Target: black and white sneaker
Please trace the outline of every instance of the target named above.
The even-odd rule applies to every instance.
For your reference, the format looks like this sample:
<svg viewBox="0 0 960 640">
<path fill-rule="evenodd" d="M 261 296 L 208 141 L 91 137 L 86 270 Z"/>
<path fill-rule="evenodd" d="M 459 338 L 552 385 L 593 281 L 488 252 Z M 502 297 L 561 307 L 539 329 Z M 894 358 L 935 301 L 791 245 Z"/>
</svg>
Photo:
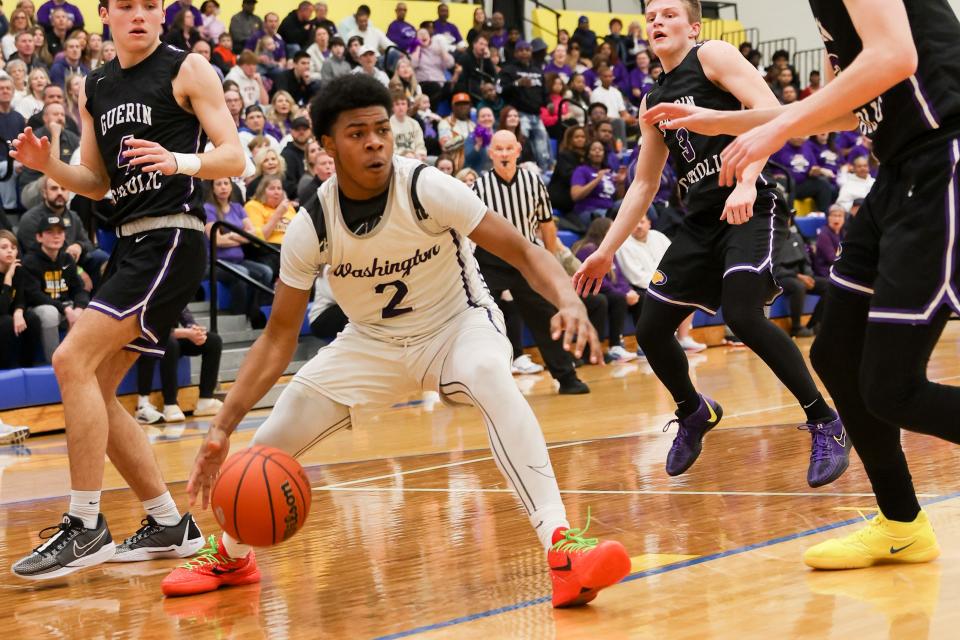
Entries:
<svg viewBox="0 0 960 640">
<path fill-rule="evenodd" d="M 18 577 L 34 580 L 52 579 L 65 576 L 79 569 L 97 565 L 107 561 L 114 556 L 115 546 L 103 515 L 99 514 L 96 527 L 92 529 L 85 528 L 82 519 L 65 513 L 59 525 L 43 529 L 40 534 L 46 541 L 11 567 L 12 573 Z M 44 536 L 48 532 L 52 533 L 48 536 Z"/>
<path fill-rule="evenodd" d="M 205 543 L 203 536 L 194 518 L 190 513 L 185 513 L 177 525 L 168 526 L 162 525 L 149 515 L 141 522 L 142 526 L 137 532 L 116 547 L 115 555 L 108 560 L 111 562 L 128 562 L 143 561 L 164 558 L 186 558 L 194 555 Z"/>
</svg>

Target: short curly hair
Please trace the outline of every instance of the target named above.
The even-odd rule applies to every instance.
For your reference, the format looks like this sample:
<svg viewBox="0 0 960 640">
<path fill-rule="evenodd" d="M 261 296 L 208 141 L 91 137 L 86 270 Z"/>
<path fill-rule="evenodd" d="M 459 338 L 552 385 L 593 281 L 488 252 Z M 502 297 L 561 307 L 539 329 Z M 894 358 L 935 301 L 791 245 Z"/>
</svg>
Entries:
<svg viewBox="0 0 960 640">
<path fill-rule="evenodd" d="M 379 81 L 364 74 L 347 74 L 334 79 L 315 97 L 310 106 L 310 113 L 315 139 L 320 140 L 322 136 L 330 136 L 335 122 L 342 112 L 369 107 L 382 106 L 388 116 L 392 111 L 393 101 L 387 88 Z"/>
</svg>

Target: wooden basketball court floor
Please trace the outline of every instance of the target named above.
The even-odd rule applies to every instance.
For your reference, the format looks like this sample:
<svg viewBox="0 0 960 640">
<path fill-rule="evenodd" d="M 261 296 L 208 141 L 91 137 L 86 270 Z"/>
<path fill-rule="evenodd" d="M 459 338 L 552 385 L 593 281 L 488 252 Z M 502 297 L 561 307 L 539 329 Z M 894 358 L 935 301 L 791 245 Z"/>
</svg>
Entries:
<svg viewBox="0 0 960 640">
<path fill-rule="evenodd" d="M 814 491 L 804 482 L 810 435 L 795 428 L 803 416 L 788 394 L 750 350 L 722 347 L 689 357 L 697 383 L 723 403 L 726 415 L 720 428 L 707 438 L 703 456 L 687 475 L 670 479 L 662 467 L 674 433 L 661 433 L 672 409 L 669 399 L 644 362 L 582 369 L 594 393 L 584 397 L 558 397 L 546 375 L 517 378 L 542 423 L 571 521 L 581 527 L 591 508 L 590 533 L 624 542 L 633 559 L 633 574 L 583 609 L 552 610 L 545 558 L 517 501 L 507 489 L 487 450 L 485 431 L 474 409 L 411 405 L 379 414 L 359 413 L 353 430 L 341 432 L 302 458 L 313 483 L 313 504 L 306 528 L 282 546 L 257 551 L 264 582 L 190 598 L 163 599 L 158 584 L 177 561 L 103 565 L 50 584 L 23 583 L 4 570 L 0 583 L 0 627 L 6 640 L 18 638 L 673 638 L 960 638 L 960 484 L 957 447 L 934 439 L 907 433 L 903 439 L 918 490 L 938 532 L 944 555 L 932 564 L 828 573 L 812 572 L 801 563 L 802 550 L 817 541 L 854 530 L 875 503 L 858 459 L 834 485 Z M 30 439 L 25 449 L 0 448 L 0 561 L 6 567 L 36 544 L 38 529 L 55 523 L 67 506 L 68 474 L 63 434 Z M 185 481 L 206 424 L 148 428 L 174 497 L 185 506 Z M 115 538 L 121 539 L 139 527 L 140 505 L 108 464 L 103 505 Z M 960 323 L 951 323 L 931 362 L 930 377 L 950 384 L 960 383 Z M 249 441 L 264 412 L 249 416 L 233 439 L 233 452 Z M 210 511 L 197 514 L 206 534 L 217 532 Z"/>
</svg>

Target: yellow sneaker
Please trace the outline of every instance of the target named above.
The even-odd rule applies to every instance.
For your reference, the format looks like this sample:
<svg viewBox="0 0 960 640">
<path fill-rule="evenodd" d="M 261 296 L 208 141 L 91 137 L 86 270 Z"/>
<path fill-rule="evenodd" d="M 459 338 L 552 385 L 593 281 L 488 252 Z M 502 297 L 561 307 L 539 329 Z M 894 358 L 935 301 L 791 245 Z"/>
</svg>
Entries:
<svg viewBox="0 0 960 640">
<path fill-rule="evenodd" d="M 880 513 L 868 521 L 867 526 L 845 537 L 828 540 L 807 549 L 804 555 L 804 562 L 814 569 L 852 569 L 869 567 L 879 563 L 920 563 L 932 561 L 939 555 L 940 551 L 933 529 L 925 512 L 921 510 L 914 522 L 907 523 L 888 520 Z"/>
</svg>

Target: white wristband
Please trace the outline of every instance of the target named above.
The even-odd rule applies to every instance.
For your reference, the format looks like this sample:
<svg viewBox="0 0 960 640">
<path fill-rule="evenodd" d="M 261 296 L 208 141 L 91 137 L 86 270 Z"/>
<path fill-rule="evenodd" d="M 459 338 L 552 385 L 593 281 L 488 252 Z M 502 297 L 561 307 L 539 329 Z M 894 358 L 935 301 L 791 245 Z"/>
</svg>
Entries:
<svg viewBox="0 0 960 640">
<path fill-rule="evenodd" d="M 198 154 L 184 154 L 174 152 L 173 155 L 177 165 L 177 169 L 176 173 L 191 176 L 197 175 L 201 168 L 201 161 Z"/>
</svg>

